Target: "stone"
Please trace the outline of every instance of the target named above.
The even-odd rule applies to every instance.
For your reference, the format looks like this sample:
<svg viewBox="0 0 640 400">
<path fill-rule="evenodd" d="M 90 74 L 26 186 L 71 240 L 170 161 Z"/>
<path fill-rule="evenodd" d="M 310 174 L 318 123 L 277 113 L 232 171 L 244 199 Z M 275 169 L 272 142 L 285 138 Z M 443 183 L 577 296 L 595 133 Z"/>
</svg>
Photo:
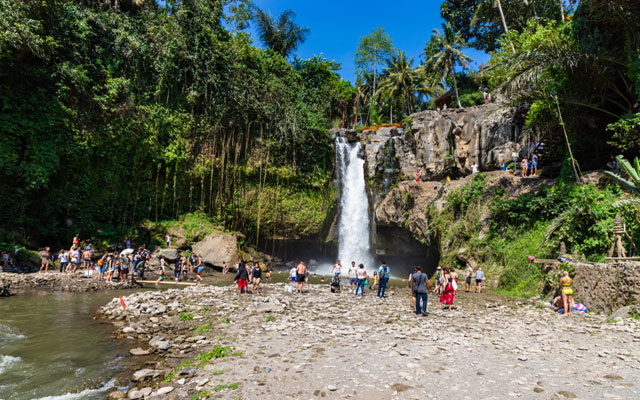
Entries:
<svg viewBox="0 0 640 400">
<path fill-rule="evenodd" d="M 155 251 L 154 252 L 153 257 L 158 259 L 162 257 L 167 261 L 170 263 L 175 263 L 178 258 L 178 250 L 174 249 L 159 249 Z"/>
<path fill-rule="evenodd" d="M 144 350 L 140 348 L 134 348 L 129 351 L 130 354 L 134 356 L 145 356 L 150 354 L 150 352 L 146 350 Z"/>
<path fill-rule="evenodd" d="M 144 388 L 139 390 L 139 393 L 144 397 L 149 396 L 152 392 L 153 391 L 152 388 L 148 387 L 146 387 Z"/>
<path fill-rule="evenodd" d="M 225 233 L 212 233 L 208 235 L 201 241 L 193 245 L 192 248 L 193 252 L 202 257 L 203 262 L 209 265 L 221 267 L 225 261 L 230 266 L 238 260 L 238 245 L 236 236 Z"/>
<path fill-rule="evenodd" d="M 108 398 L 112 400 L 119 400 L 124 399 L 127 397 L 127 393 L 126 393 L 122 391 L 114 391 L 110 393 Z"/>
<path fill-rule="evenodd" d="M 577 398 L 577 396 L 573 393 L 568 391 L 562 390 L 563 391 L 558 391 L 556 394 L 562 397 L 567 398 L 572 398 L 570 399 Z"/>
<path fill-rule="evenodd" d="M 625 306 L 610 314 L 606 321 L 610 323 L 625 319 L 630 318 L 630 312 L 636 315 L 640 315 L 640 305 L 636 304 L 636 305 Z"/>
<path fill-rule="evenodd" d="M 330 391 L 335 391 L 337 390 L 337 386 L 330 384 L 326 386 L 326 389 Z"/>
<path fill-rule="evenodd" d="M 121 331 L 126 334 L 132 333 L 134 333 L 137 331 L 133 328 L 128 326 L 126 327 Z"/>
<path fill-rule="evenodd" d="M 159 372 L 155 370 L 149 369 L 144 369 L 134 372 L 132 379 L 134 381 L 142 381 L 148 379 L 150 379 L 160 374 L 159 373 Z"/>
<path fill-rule="evenodd" d="M 166 386 L 159 389 L 158 388 L 157 394 L 160 395 L 164 395 L 169 393 L 173 391 L 174 389 L 174 387 L 170 386 Z"/>
</svg>

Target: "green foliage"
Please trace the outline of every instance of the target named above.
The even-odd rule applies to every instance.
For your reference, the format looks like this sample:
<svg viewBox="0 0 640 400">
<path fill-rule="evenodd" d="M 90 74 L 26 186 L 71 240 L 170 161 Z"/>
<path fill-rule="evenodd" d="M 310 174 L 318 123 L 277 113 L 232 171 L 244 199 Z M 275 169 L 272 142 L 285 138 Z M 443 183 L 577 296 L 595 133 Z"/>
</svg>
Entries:
<svg viewBox="0 0 640 400">
<path fill-rule="evenodd" d="M 609 171 L 605 171 L 605 174 L 613 178 L 624 187 L 636 195 L 640 195 L 640 161 L 638 157 L 635 158 L 633 165 L 620 154 L 616 159 L 619 168 L 626 174 L 629 180 L 617 173 Z"/>
<path fill-rule="evenodd" d="M 217 385 L 214 387 L 214 391 L 217 392 L 219 392 L 223 390 L 228 389 L 234 390 L 238 389 L 239 385 L 239 383 L 232 383 L 224 385 L 226 384 Z"/>
<path fill-rule="evenodd" d="M 256 7 L 255 14 L 256 28 L 259 34 L 260 38 L 266 46 L 286 58 L 294 51 L 296 50 L 299 44 L 303 43 L 310 32 L 308 28 L 301 27 L 294 22 L 296 14 L 293 10 L 285 10 L 275 19 L 268 13 Z"/>
<path fill-rule="evenodd" d="M 623 151 L 631 149 L 636 150 L 640 149 L 640 113 L 636 113 L 634 114 L 628 114 L 623 116 L 618 121 L 607 126 L 607 130 L 612 133 L 612 139 L 608 143 Z"/>
<path fill-rule="evenodd" d="M 203 333 L 210 332 L 212 328 L 212 323 L 209 322 L 209 323 L 202 325 L 198 327 L 193 330 L 194 333 Z"/>
<path fill-rule="evenodd" d="M 459 189 L 449 194 L 446 199 L 448 208 L 453 210 L 455 216 L 465 213 L 469 208 L 471 206 L 477 203 L 485 193 L 486 187 L 485 183 L 486 175 L 479 172 L 478 174 L 474 175 L 470 184 L 463 186 Z"/>
<path fill-rule="evenodd" d="M 202 391 L 195 393 L 189 397 L 189 400 L 198 400 L 208 398 L 210 395 L 211 397 L 211 392 L 207 391 Z"/>
<path fill-rule="evenodd" d="M 270 315 L 269 314 L 266 318 L 266 322 L 270 322 L 275 321 L 276 318 L 274 316 Z"/>
<path fill-rule="evenodd" d="M 266 168 L 287 168 L 297 181 L 313 181 L 317 175 L 329 175 L 333 165 L 333 150 L 330 143 L 329 121 L 349 108 L 353 87 L 339 78 L 336 64 L 316 57 L 299 70 L 277 52 L 255 48 L 244 33 L 250 14 L 249 1 L 144 2 L 139 5 L 121 1 L 120 9 L 93 2 L 3 0 L 0 15 L 0 178 L 2 192 L 12 194 L 0 198 L 0 229 L 24 232 L 24 236 L 52 244 L 66 244 L 78 232 L 82 238 L 97 236 L 106 243 L 132 233 L 130 228 L 142 221 L 176 220 L 182 214 L 199 211 L 227 230 L 244 230 L 251 221 L 243 217 L 250 211 L 237 205 L 246 199 L 247 187 L 260 188 L 265 182 L 274 186 L 277 174 L 258 176 Z M 229 33 L 220 23 L 224 17 L 236 34 Z"/>
<path fill-rule="evenodd" d="M 193 319 L 194 317 L 194 315 L 190 313 L 180 313 L 179 316 L 179 320 L 182 321 L 188 321 Z"/>
<path fill-rule="evenodd" d="M 212 360 L 226 357 L 230 355 L 232 348 L 228 346 L 218 346 L 205 353 L 198 355 L 193 361 L 200 361 L 200 366 L 204 365 L 208 363 Z"/>
<path fill-rule="evenodd" d="M 377 73 L 377 68 L 389 61 L 394 53 L 393 41 L 383 27 L 379 26 L 369 34 L 360 38 L 355 55 L 355 63 L 357 72 L 361 76 L 368 73 Z"/>
</svg>

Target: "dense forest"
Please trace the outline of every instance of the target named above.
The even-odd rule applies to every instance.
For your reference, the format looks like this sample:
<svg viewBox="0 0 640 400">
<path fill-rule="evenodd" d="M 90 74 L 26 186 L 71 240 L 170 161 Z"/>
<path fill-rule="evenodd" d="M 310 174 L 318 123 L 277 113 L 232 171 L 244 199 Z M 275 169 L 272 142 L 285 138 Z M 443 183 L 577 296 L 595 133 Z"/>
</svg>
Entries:
<svg viewBox="0 0 640 400">
<path fill-rule="evenodd" d="M 361 127 L 389 122 L 407 122 L 409 114 L 434 107 L 433 100 L 448 90 L 456 91 L 452 108 L 483 103 L 483 89 L 507 104 L 528 105 L 525 134 L 533 140 L 562 141 L 549 161 L 561 163 L 569 158 L 566 144 L 571 144 L 579 168 L 586 169 L 601 167 L 610 153 L 634 157 L 640 150 L 640 3 L 634 0 L 590 0 L 561 2 L 548 0 L 446 0 L 441 4 L 442 27 L 426 27 L 424 52 L 416 61 L 394 46 L 392 38 L 380 27 L 354 43 L 358 80 L 352 84 L 339 77 L 340 64 L 319 56 L 304 60 L 295 55 L 296 48 L 312 32 L 296 24 L 293 10 L 273 16 L 255 7 L 249 0 L 74 0 L 0 0 L 0 238 L 7 242 L 39 243 L 67 239 L 76 233 L 106 238 L 119 237 L 144 220 L 156 222 L 195 212 L 228 229 L 242 231 L 253 244 L 266 236 L 303 236 L 316 234 L 337 196 L 330 184 L 334 158 L 329 127 Z M 463 52 L 468 46 L 491 53 L 491 61 L 476 71 L 470 71 L 471 60 Z M 262 47 L 254 43 L 246 28 L 255 25 Z"/>
</svg>

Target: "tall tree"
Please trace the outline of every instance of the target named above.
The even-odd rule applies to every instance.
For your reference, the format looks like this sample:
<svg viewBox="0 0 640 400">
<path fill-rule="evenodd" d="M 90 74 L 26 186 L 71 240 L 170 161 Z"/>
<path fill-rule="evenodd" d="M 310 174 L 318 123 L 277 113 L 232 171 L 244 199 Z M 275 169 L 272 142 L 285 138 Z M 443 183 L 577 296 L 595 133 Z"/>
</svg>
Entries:
<svg viewBox="0 0 640 400">
<path fill-rule="evenodd" d="M 357 50 L 355 54 L 355 63 L 358 75 L 362 76 L 365 73 L 373 73 L 373 92 L 376 93 L 376 83 L 379 65 L 383 65 L 391 58 L 394 53 L 393 42 L 390 37 L 382 27 L 378 26 L 374 31 L 367 35 L 360 38 Z"/>
<path fill-rule="evenodd" d="M 296 15 L 293 10 L 285 10 L 275 19 L 268 13 L 256 7 L 255 13 L 256 27 L 261 40 L 266 46 L 282 55 L 286 58 L 297 49 L 299 45 L 305 41 L 310 31 L 308 28 L 297 25 L 294 21 Z"/>
<path fill-rule="evenodd" d="M 455 66 L 459 64 L 464 69 L 468 68 L 471 58 L 463 54 L 462 51 L 467 45 L 460 33 L 454 30 L 450 23 L 440 25 L 442 26 L 442 32 L 435 28 L 430 40 L 426 45 L 424 53 L 429 54 L 434 48 L 438 50 L 426 62 L 432 70 L 439 71 L 441 78 L 446 80 L 447 77 L 452 76 L 455 90 L 458 107 L 462 107 L 459 97 L 455 72 Z"/>
<path fill-rule="evenodd" d="M 393 56 L 387 63 L 386 75 L 384 79 L 380 84 L 380 92 L 392 98 L 399 97 L 405 105 L 407 114 L 413 113 L 413 107 L 415 99 L 415 94 L 418 90 L 418 84 L 420 81 L 420 72 L 412 67 L 413 58 L 407 59 L 404 51 L 400 51 L 398 54 Z"/>
</svg>

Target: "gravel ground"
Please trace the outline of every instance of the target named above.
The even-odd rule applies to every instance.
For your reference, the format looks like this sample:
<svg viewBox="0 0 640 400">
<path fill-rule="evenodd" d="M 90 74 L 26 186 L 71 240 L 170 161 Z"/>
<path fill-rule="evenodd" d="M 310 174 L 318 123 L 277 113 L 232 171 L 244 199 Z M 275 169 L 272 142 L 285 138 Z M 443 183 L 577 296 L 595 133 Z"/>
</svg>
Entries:
<svg viewBox="0 0 640 400">
<path fill-rule="evenodd" d="M 118 334 L 133 340 L 131 346 L 145 347 L 159 358 L 144 378 L 135 383 L 127 395 L 131 398 L 176 398 L 281 399 L 285 398 L 418 399 L 500 399 L 516 397 L 527 399 L 575 398 L 588 399 L 639 399 L 640 355 L 640 321 L 629 319 L 607 324 L 605 316 L 596 314 L 561 316 L 535 301 L 506 298 L 492 294 L 459 293 L 456 299 L 457 310 L 449 311 L 440 309 L 436 296 L 429 296 L 429 317 L 417 316 L 411 312 L 408 289 L 395 289 L 387 299 L 378 299 L 370 292 L 360 299 L 346 293 L 331 294 L 326 285 L 309 285 L 303 295 L 287 293 L 283 284 L 265 285 L 261 294 L 239 296 L 232 287 L 190 287 L 186 289 L 137 293 L 124 299 L 129 307 L 124 311 L 117 300 L 104 307 L 103 312 L 118 328 Z M 217 346 L 231 346 L 231 350 L 223 357 L 176 368 L 177 363 L 191 360 Z M 111 398 L 125 396 L 124 392 L 117 392 Z M 196 329 L 210 323 L 210 328 Z"/>
</svg>

